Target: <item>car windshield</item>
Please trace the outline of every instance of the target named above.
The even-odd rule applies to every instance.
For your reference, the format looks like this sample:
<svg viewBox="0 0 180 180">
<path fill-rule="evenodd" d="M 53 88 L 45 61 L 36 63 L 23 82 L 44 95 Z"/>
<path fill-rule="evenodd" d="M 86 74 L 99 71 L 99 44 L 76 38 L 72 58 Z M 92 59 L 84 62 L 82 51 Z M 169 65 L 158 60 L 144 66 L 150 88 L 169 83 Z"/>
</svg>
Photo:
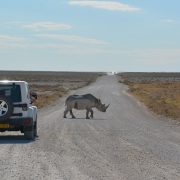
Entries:
<svg viewBox="0 0 180 180">
<path fill-rule="evenodd" d="M 9 98 L 13 101 L 11 102 L 20 102 L 21 100 L 21 94 L 20 85 L 8 85 L 0 84 L 0 96 L 4 96 Z"/>
</svg>

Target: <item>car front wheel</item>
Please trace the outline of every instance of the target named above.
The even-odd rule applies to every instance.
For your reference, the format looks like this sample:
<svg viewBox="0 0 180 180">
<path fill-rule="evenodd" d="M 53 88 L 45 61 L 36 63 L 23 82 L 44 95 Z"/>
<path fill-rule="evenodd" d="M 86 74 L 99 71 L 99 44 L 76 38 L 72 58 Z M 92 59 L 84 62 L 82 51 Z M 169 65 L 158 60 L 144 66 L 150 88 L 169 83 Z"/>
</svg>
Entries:
<svg viewBox="0 0 180 180">
<path fill-rule="evenodd" d="M 34 136 L 37 137 L 38 137 L 37 126 L 37 121 L 35 122 L 34 131 Z"/>
</svg>

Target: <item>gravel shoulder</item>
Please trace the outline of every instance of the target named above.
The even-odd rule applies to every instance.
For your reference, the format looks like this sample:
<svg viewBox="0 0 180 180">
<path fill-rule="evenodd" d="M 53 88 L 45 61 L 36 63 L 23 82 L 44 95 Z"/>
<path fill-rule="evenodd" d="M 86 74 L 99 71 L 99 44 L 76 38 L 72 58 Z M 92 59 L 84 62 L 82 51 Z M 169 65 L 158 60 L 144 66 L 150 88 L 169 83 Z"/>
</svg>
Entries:
<svg viewBox="0 0 180 180">
<path fill-rule="evenodd" d="M 92 93 L 97 97 L 102 99 L 102 102 L 111 104 L 107 112 L 102 113 L 95 110 L 95 118 L 92 120 L 85 120 L 85 111 L 73 111 L 78 119 L 63 119 L 64 103 L 66 97 L 61 98 L 55 105 L 41 110 L 38 115 L 39 138 L 33 142 L 26 141 L 20 133 L 3 133 L 0 137 L 0 176 L 2 180 L 22 180 L 46 179 L 59 180 L 61 179 L 66 180 L 87 180 L 91 179 L 100 180 L 136 180 L 150 180 L 154 179 L 159 180 L 180 180 L 180 125 L 175 121 L 170 121 L 159 118 L 149 112 L 146 108 L 142 106 L 132 97 L 126 94 L 127 86 L 119 83 L 115 76 L 103 76 L 89 86 L 72 92 L 77 94 Z"/>
</svg>

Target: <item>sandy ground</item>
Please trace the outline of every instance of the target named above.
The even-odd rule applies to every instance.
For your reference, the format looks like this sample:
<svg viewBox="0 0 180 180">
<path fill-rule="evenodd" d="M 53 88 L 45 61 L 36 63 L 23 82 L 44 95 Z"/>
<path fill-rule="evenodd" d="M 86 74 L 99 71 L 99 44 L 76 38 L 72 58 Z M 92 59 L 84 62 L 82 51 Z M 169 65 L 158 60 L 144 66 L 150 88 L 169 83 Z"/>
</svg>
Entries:
<svg viewBox="0 0 180 180">
<path fill-rule="evenodd" d="M 58 104 L 49 107 L 40 111 L 38 115 L 38 124 L 39 138 L 35 141 L 31 142 L 24 140 L 23 135 L 19 133 L 3 133 L 0 137 L 0 180 L 8 180 L 15 179 L 20 180 L 38 180 L 42 179 L 49 180 L 84 180 L 88 179 L 101 180 L 180 180 L 180 126 L 176 121 L 172 121 L 154 116 L 147 109 L 126 93 L 127 88 L 124 84 L 119 84 L 115 76 L 105 76 L 100 78 L 94 83 L 87 87 L 77 90 L 75 94 L 92 93 L 106 103 L 112 103 L 106 113 L 95 111 L 95 118 L 91 120 L 85 120 L 85 111 L 75 111 L 74 113 L 78 119 L 63 119 L 64 103 L 65 97 L 61 98 Z"/>
</svg>

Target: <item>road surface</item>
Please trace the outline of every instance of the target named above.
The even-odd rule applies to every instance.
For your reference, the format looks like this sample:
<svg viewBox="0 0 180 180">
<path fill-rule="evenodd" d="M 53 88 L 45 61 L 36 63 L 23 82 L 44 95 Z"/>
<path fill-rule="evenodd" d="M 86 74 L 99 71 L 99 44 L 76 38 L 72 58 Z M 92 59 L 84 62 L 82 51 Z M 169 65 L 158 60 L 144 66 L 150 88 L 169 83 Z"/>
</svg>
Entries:
<svg viewBox="0 0 180 180">
<path fill-rule="evenodd" d="M 39 138 L 33 142 L 26 141 L 20 133 L 5 133 L 0 135 L 0 180 L 7 180 L 61 180 L 127 180 L 180 180 L 180 126 L 177 122 L 157 117 L 151 113 L 126 92 L 127 88 L 124 84 L 119 84 L 115 76 L 104 76 L 99 78 L 96 82 L 87 87 L 78 90 L 74 93 L 80 94 L 87 93 L 92 93 L 101 99 L 105 104 L 110 103 L 111 105 L 106 113 L 95 111 L 93 120 L 85 120 L 85 111 L 75 111 L 74 113 L 78 119 L 63 119 L 64 104 L 65 96 L 55 105 L 39 111 Z"/>
</svg>

